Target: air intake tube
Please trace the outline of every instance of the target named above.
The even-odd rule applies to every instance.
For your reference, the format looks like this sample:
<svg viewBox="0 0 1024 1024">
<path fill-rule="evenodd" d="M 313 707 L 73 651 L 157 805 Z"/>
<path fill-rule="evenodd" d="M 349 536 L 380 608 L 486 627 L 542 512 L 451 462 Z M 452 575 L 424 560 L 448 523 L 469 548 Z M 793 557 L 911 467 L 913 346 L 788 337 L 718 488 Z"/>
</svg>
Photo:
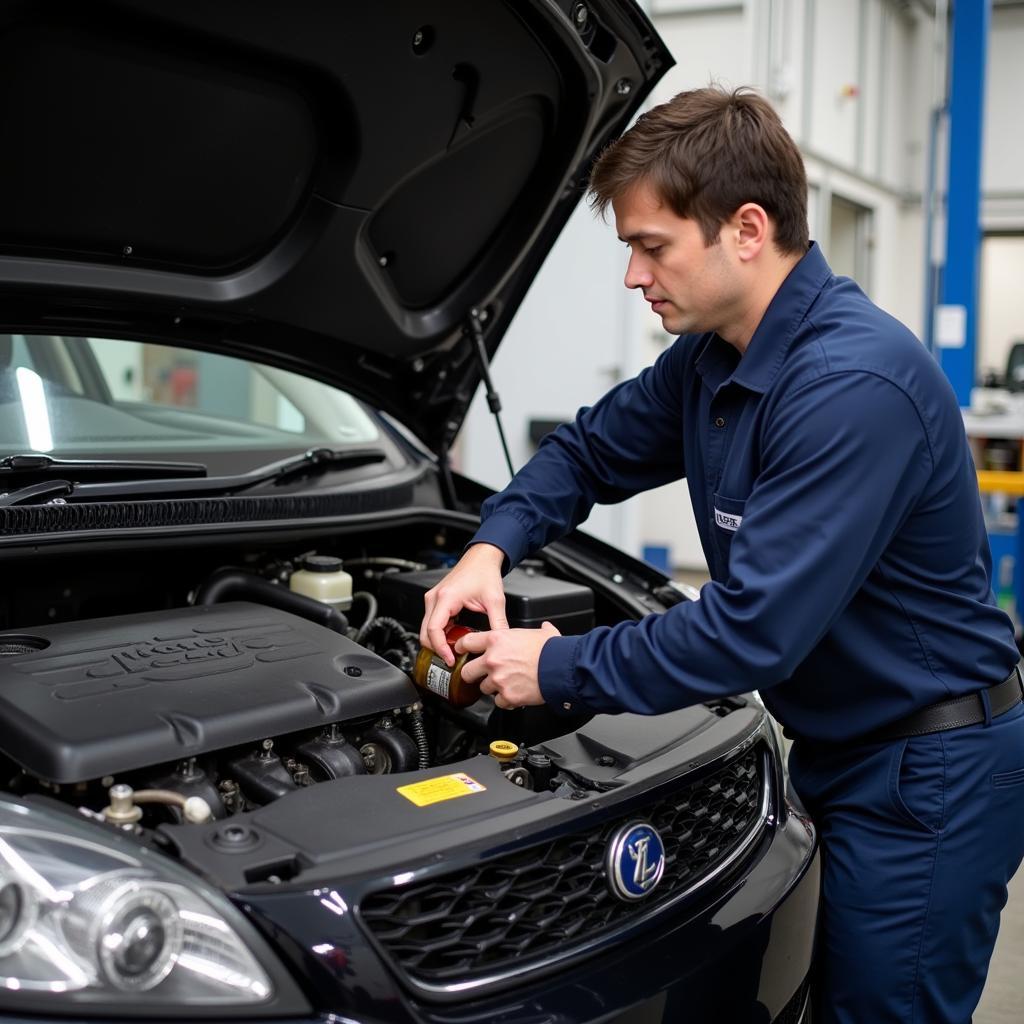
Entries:
<svg viewBox="0 0 1024 1024">
<path fill-rule="evenodd" d="M 323 602 L 297 593 L 254 574 L 234 569 L 223 569 L 215 572 L 202 584 L 195 596 L 194 604 L 205 606 L 232 600 L 250 600 L 277 608 L 298 615 L 347 636 L 349 625 L 346 616 Z"/>
</svg>

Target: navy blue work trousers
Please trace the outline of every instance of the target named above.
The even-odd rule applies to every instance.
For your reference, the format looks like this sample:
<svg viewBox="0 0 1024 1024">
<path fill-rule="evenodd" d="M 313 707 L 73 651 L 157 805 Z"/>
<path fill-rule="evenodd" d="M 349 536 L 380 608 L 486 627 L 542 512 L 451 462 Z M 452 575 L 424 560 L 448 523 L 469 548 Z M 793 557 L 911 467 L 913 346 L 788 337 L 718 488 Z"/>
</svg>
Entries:
<svg viewBox="0 0 1024 1024">
<path fill-rule="evenodd" d="M 981 994 L 1007 894 L 1007 884 L 1024 856 L 1024 703 L 987 723 L 885 743 L 837 748 L 797 739 L 788 760 L 793 784 L 818 827 L 823 843 L 823 895 L 816 965 L 815 1024 L 968 1024 Z M 1020 998 L 1024 1018 L 1024 979 Z"/>
</svg>

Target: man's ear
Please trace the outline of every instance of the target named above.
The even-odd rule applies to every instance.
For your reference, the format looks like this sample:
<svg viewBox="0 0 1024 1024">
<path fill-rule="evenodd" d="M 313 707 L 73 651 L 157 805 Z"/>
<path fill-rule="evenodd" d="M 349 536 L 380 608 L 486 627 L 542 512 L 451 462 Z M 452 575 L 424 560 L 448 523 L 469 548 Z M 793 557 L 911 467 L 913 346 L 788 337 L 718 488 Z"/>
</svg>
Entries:
<svg viewBox="0 0 1024 1024">
<path fill-rule="evenodd" d="M 755 203 L 746 203 L 737 209 L 730 219 L 730 226 L 738 258 L 743 262 L 748 262 L 756 258 L 765 246 L 770 242 L 773 229 L 771 221 L 763 207 Z"/>
</svg>

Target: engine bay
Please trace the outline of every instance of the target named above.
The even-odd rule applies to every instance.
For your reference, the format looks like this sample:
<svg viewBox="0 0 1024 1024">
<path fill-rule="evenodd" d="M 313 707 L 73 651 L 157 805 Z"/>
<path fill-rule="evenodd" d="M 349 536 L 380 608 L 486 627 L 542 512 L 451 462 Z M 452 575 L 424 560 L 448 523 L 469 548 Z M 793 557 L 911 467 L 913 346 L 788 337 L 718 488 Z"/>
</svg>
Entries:
<svg viewBox="0 0 1024 1024">
<path fill-rule="evenodd" d="M 542 707 L 503 712 L 486 695 L 461 708 L 414 681 L 423 595 L 458 557 L 446 535 L 434 534 L 434 546 L 376 554 L 328 543 L 306 550 L 250 550 L 230 564 L 213 564 L 202 550 L 147 556 L 145 571 L 122 563 L 100 575 L 88 564 L 60 590 L 41 586 L 39 574 L 26 576 L 19 605 L 6 607 L 7 628 L 0 632 L 0 759 L 6 792 L 54 798 L 108 823 L 130 828 L 224 820 L 328 780 L 423 770 L 492 752 L 513 785 L 573 795 L 582 783 L 531 747 L 579 728 L 590 716 L 557 716 Z M 505 580 L 510 625 L 528 628 L 550 619 L 565 633 L 580 633 L 595 625 L 595 595 L 591 587 L 563 578 L 539 560 L 514 570 Z M 130 586 L 124 578 L 138 572 L 166 581 L 166 590 Z M 52 600 L 43 625 L 34 625 L 28 610 L 39 596 Z M 488 628 L 485 618 L 468 613 L 459 619 L 471 628 Z M 339 597 L 334 574 L 351 578 Z M 164 607 L 126 612 L 150 602 Z M 105 605 L 110 614 L 82 614 Z"/>
</svg>

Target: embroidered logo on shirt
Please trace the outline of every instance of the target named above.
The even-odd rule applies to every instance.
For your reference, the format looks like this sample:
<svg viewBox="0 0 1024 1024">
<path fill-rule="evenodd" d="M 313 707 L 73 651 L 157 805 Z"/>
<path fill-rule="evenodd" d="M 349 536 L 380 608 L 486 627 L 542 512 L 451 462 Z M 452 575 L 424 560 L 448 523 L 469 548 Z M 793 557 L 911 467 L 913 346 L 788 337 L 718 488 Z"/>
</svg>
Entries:
<svg viewBox="0 0 1024 1024">
<path fill-rule="evenodd" d="M 716 525 L 730 532 L 736 532 L 739 528 L 742 522 L 743 517 L 739 515 L 734 515 L 723 512 L 716 508 L 715 511 L 715 519 Z"/>
</svg>

